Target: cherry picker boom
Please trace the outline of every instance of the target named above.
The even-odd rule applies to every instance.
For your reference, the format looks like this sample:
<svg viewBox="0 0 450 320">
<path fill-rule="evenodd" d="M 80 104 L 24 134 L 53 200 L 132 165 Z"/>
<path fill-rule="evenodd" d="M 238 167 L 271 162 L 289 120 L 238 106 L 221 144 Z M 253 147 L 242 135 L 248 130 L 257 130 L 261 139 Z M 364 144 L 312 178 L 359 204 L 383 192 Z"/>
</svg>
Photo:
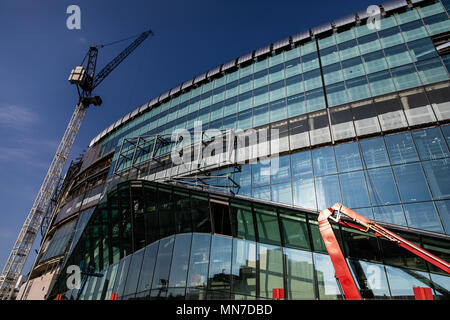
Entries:
<svg viewBox="0 0 450 320">
<path fill-rule="evenodd" d="M 97 61 L 98 47 L 103 47 L 106 45 L 98 46 L 92 45 L 84 59 L 82 65 L 87 57 L 86 66 L 78 66 L 70 73 L 69 82 L 76 85 L 79 97 L 78 103 L 71 118 L 42 184 L 34 203 L 23 225 L 7 261 L 0 277 L 0 299 L 9 299 L 18 280 L 43 221 L 49 219 L 48 215 L 53 214 L 48 209 L 51 197 L 55 191 L 67 159 L 87 110 L 90 105 L 100 106 L 103 100 L 98 96 L 92 96 L 92 92 L 118 65 L 142 43 L 149 35 L 153 35 L 153 31 L 149 30 L 142 33 L 126 48 L 115 58 L 110 62 L 96 75 L 95 70 Z"/>
<path fill-rule="evenodd" d="M 360 215 L 341 204 L 337 203 L 330 208 L 321 211 L 318 218 L 319 229 L 335 270 L 335 275 L 342 289 L 345 299 L 354 300 L 360 300 L 362 299 L 356 284 L 338 243 L 332 227 L 328 219 L 330 219 L 344 226 L 353 228 L 365 232 L 370 230 L 374 231 L 376 236 L 381 237 L 393 242 L 450 274 L 450 264 L 425 250 L 410 242 L 372 221 Z M 349 222 L 342 219 L 343 216 L 350 219 L 353 222 Z"/>
</svg>

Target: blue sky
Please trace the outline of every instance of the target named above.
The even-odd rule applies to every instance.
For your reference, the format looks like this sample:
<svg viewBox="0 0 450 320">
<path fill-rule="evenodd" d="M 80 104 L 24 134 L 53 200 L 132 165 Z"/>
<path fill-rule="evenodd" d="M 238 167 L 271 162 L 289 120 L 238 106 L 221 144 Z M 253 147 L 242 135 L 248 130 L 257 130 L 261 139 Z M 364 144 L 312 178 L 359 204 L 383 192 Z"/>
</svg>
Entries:
<svg viewBox="0 0 450 320">
<path fill-rule="evenodd" d="M 87 147 L 92 138 L 117 119 L 152 98 L 183 82 L 216 66 L 270 43 L 321 24 L 360 10 L 377 3 L 364 0 L 322 0 L 314 1 L 276 0 L 241 0 L 155 1 L 133 0 L 126 1 L 106 0 L 48 0 L 42 1 L 0 0 L 0 211 L 0 268 L 2 269 L 24 221 L 32 205 L 77 101 L 76 89 L 67 80 L 70 71 L 81 62 L 91 44 L 107 43 L 130 36 L 151 28 L 156 35 L 148 39 L 113 72 L 94 92 L 103 99 L 103 106 L 89 109 L 73 148 L 69 161 L 79 156 Z M 98 71 L 127 46 L 128 41 L 99 50 Z M 77 4 L 81 10 L 81 30 L 69 30 L 66 26 L 67 6 Z M 32 251 L 24 271 L 28 270 L 37 255 Z"/>
</svg>

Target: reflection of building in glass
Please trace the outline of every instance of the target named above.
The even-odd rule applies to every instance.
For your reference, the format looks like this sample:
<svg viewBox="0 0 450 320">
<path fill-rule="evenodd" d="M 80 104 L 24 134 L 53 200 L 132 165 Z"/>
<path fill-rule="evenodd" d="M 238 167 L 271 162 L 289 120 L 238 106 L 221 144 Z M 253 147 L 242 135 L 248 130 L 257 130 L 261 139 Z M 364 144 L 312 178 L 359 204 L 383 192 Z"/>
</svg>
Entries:
<svg viewBox="0 0 450 320">
<path fill-rule="evenodd" d="M 273 289 L 284 289 L 286 299 L 339 299 L 342 295 L 334 277 L 334 270 L 318 230 L 316 212 L 339 202 L 369 218 L 386 225 L 400 235 L 449 261 L 450 211 L 450 124 L 450 56 L 445 48 L 450 32 L 449 6 L 447 1 L 399 1 L 383 4 L 379 30 L 368 28 L 364 11 L 279 41 L 230 61 L 173 88 L 124 116 L 94 138 L 80 163 L 74 164 L 65 179 L 50 232 L 44 241 L 27 287 L 23 286 L 17 297 L 53 299 L 59 293 L 68 299 L 109 299 L 113 293 L 120 299 L 238 299 L 273 298 Z M 437 299 L 449 299 L 449 277 L 431 265 L 389 242 L 358 231 L 337 227 L 335 231 L 363 297 L 369 299 L 414 298 L 413 286 L 430 287 Z M 196 121 L 201 121 L 203 130 L 213 129 L 254 130 L 255 136 L 236 141 L 228 137 L 222 141 L 205 131 L 201 140 L 185 141 L 187 148 L 176 151 L 187 160 L 181 164 L 172 162 L 171 150 L 180 146 L 169 137 L 177 129 L 185 129 L 192 135 Z M 104 277 L 90 277 L 81 292 L 67 290 L 65 283 L 67 266 L 93 262 Z M 231 158 L 210 147 L 216 144 L 232 146 Z M 263 135 L 278 130 L 264 142 Z M 266 157 L 276 154 L 268 165 Z"/>
</svg>

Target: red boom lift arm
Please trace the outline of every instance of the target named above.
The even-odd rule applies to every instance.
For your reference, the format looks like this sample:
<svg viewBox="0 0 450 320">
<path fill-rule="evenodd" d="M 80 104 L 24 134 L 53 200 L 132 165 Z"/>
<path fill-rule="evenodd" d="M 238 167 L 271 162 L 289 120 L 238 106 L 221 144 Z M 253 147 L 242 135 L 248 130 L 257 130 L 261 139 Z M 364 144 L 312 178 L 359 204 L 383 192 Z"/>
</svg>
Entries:
<svg viewBox="0 0 450 320">
<path fill-rule="evenodd" d="M 330 208 L 321 211 L 318 218 L 319 230 L 323 239 L 335 270 L 335 275 L 342 289 L 346 299 L 355 300 L 361 300 L 361 296 L 344 257 L 329 220 L 329 218 L 338 223 L 344 226 L 353 228 L 365 232 L 370 230 L 374 231 L 376 236 L 385 238 L 395 243 L 450 274 L 450 264 L 443 260 L 433 255 L 427 251 L 404 239 L 392 232 L 370 220 L 360 215 L 341 204 L 337 203 Z M 342 215 L 350 218 L 355 224 L 341 220 Z"/>
</svg>

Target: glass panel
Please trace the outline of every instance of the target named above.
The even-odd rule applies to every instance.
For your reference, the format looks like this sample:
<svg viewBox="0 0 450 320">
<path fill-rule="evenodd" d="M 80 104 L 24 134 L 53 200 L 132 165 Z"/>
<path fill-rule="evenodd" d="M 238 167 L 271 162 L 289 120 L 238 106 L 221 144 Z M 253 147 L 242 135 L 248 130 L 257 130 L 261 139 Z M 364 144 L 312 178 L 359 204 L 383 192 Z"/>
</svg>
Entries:
<svg viewBox="0 0 450 320">
<path fill-rule="evenodd" d="M 299 94 L 297 95 L 291 96 L 287 98 L 288 117 L 292 117 L 298 115 L 307 113 L 305 98 L 304 94 Z"/>
<path fill-rule="evenodd" d="M 173 208 L 173 195 L 171 190 L 161 189 L 161 187 L 158 191 L 159 214 L 160 236 L 163 237 L 168 236 L 175 233 L 175 224 Z"/>
<path fill-rule="evenodd" d="M 171 287 L 186 287 L 186 281 L 188 268 L 190 248 L 191 244 L 191 234 L 177 234 L 175 240 L 173 254 L 170 272 L 169 285 Z"/>
<path fill-rule="evenodd" d="M 323 109 L 325 108 L 325 103 L 323 90 L 322 88 L 318 88 L 318 89 L 306 92 L 305 94 L 306 96 L 308 112 L 311 112 Z"/>
<path fill-rule="evenodd" d="M 233 239 L 232 275 L 232 292 L 240 294 L 256 296 L 256 243 L 237 239 Z"/>
<path fill-rule="evenodd" d="M 450 278 L 449 276 L 439 275 L 431 273 L 430 274 L 433 284 L 434 289 L 435 287 L 435 294 L 434 298 L 438 300 L 448 300 L 450 296 L 449 292 L 450 290 Z"/>
<path fill-rule="evenodd" d="M 385 167 L 383 168 L 371 169 L 367 171 L 367 175 L 369 192 L 371 199 L 373 205 L 386 205 L 400 203 L 397 191 L 394 181 L 391 168 L 389 167 Z"/>
<path fill-rule="evenodd" d="M 302 207 L 317 210 L 316 203 L 316 195 L 314 185 L 314 178 L 306 178 L 304 179 L 298 178 L 293 180 L 292 184 L 293 188 L 294 205 Z"/>
<path fill-rule="evenodd" d="M 269 299 L 273 297 L 273 289 L 278 289 L 276 288 L 284 289 L 283 282 L 283 264 L 282 251 L 280 247 L 270 245 L 258 244 L 258 250 L 259 272 L 259 296 L 263 298 L 269 298 Z"/>
<path fill-rule="evenodd" d="M 340 63 L 336 63 L 331 65 L 330 65 L 323 68 L 324 78 L 325 84 L 327 85 L 342 81 L 344 80 L 343 75 L 341 68 Z"/>
<path fill-rule="evenodd" d="M 342 43 L 338 44 L 339 52 L 341 61 L 354 57 L 358 56 L 359 55 L 359 51 L 357 45 L 356 40 L 352 40 Z"/>
<path fill-rule="evenodd" d="M 270 122 L 274 122 L 283 119 L 285 119 L 287 116 L 286 100 L 284 99 L 280 99 L 282 100 L 275 101 L 270 103 Z"/>
<path fill-rule="evenodd" d="M 358 43 L 361 54 L 365 54 L 371 52 L 378 51 L 376 50 L 381 50 L 381 45 L 376 32 L 358 38 Z M 365 25 L 361 27 L 368 30 L 367 25 Z"/>
<path fill-rule="evenodd" d="M 405 216 L 402 207 L 399 205 L 395 205 L 393 206 L 389 206 L 373 207 L 375 221 L 384 222 L 398 225 L 407 226 Z"/>
<path fill-rule="evenodd" d="M 418 39 L 428 37 L 427 32 L 421 20 L 417 21 L 415 21 L 402 25 L 401 24 L 402 34 L 406 41 L 410 41 Z"/>
<path fill-rule="evenodd" d="M 287 96 L 288 96 L 299 93 L 304 92 L 304 87 L 302 77 L 303 76 L 299 75 L 297 76 L 296 76 L 286 79 L 286 90 Z"/>
<path fill-rule="evenodd" d="M 341 197 L 339 189 L 339 184 L 337 175 L 326 176 L 315 178 L 318 210 L 322 210 L 331 206 L 337 202 L 341 203 Z"/>
<path fill-rule="evenodd" d="M 342 298 L 338 284 L 334 274 L 335 272 L 330 257 L 327 255 L 317 253 L 313 253 L 314 263 L 317 280 L 319 295 L 320 300 L 331 300 L 342 299 Z"/>
<path fill-rule="evenodd" d="M 423 172 L 421 167 L 419 163 L 412 163 L 398 166 L 394 166 L 393 168 L 401 198 L 403 202 L 415 202 L 420 201 L 431 200 L 431 196 L 427 186 Z"/>
<path fill-rule="evenodd" d="M 286 209 L 279 209 L 279 215 L 280 213 L 282 231 L 284 243 L 284 246 L 287 246 L 302 249 L 310 250 L 310 246 L 309 239 L 308 230 L 306 222 L 306 216 L 300 213 Z"/>
<path fill-rule="evenodd" d="M 411 133 L 413 137 L 419 152 L 419 155 L 422 160 L 432 160 L 447 157 L 449 157 L 449 152 L 446 144 L 441 132 L 438 127 L 415 131 Z"/>
<path fill-rule="evenodd" d="M 387 93 L 394 92 L 395 91 L 395 87 L 389 71 L 383 71 L 373 74 L 369 74 L 368 77 L 371 91 L 373 96 L 379 95 Z"/>
<path fill-rule="evenodd" d="M 285 65 L 286 71 L 285 69 L 286 77 L 287 78 L 288 78 L 295 75 L 301 74 L 301 64 L 300 59 L 296 58 L 297 59 L 293 59 L 286 62 Z"/>
<path fill-rule="evenodd" d="M 442 13 L 440 14 L 431 16 L 423 19 L 427 29 L 430 34 L 430 35 L 434 35 L 445 32 L 449 30 L 450 22 L 450 20 L 446 14 L 447 13 Z"/>
<path fill-rule="evenodd" d="M 367 54 L 363 56 L 362 57 L 362 61 L 363 59 L 365 69 L 368 74 L 388 69 L 388 65 L 387 64 L 386 59 L 382 51 L 380 51 L 382 50 Z"/>
<path fill-rule="evenodd" d="M 208 275 L 208 270 L 210 247 L 210 243 L 211 235 L 207 234 L 193 234 L 191 253 L 189 266 L 188 285 L 189 287 L 206 288 Z"/>
<path fill-rule="evenodd" d="M 286 204 L 292 204 L 292 193 L 291 182 L 285 182 L 287 183 L 276 184 L 271 186 L 272 194 L 272 201 L 273 201 Z"/>
<path fill-rule="evenodd" d="M 450 235 L 450 200 L 445 200 L 443 201 L 436 201 L 435 203 L 438 209 L 440 216 L 442 222 L 446 233 Z"/>
<path fill-rule="evenodd" d="M 408 45 L 409 48 L 414 62 L 420 61 L 421 60 L 425 60 L 439 56 L 438 55 L 434 45 L 430 38 L 425 38 L 427 39 L 416 40 L 418 41 L 409 42 Z"/>
<path fill-rule="evenodd" d="M 363 99 L 371 96 L 371 95 L 367 81 L 367 79 L 364 75 L 363 77 L 361 77 L 349 80 L 346 81 L 346 85 L 348 94 L 350 101 L 353 101 Z"/>
<path fill-rule="evenodd" d="M 138 282 L 145 251 L 146 250 L 142 249 L 133 254 L 132 256 L 125 287 L 123 294 L 124 296 L 128 295 L 135 294 L 137 290 Z"/>
<path fill-rule="evenodd" d="M 326 66 L 334 63 L 339 62 L 339 57 L 337 47 L 334 45 L 330 47 L 325 49 L 320 50 L 320 54 L 322 65 L 322 66 Z"/>
<path fill-rule="evenodd" d="M 192 232 L 192 224 L 190 210 L 190 201 L 188 193 L 180 192 L 174 192 L 175 210 L 175 218 L 176 232 L 179 233 Z"/>
<path fill-rule="evenodd" d="M 312 256 L 311 252 L 302 251 L 288 248 L 284 248 L 283 250 L 286 269 L 286 287 L 285 298 L 292 300 L 296 300 L 305 299 L 312 300 L 315 298 L 314 289 L 314 281 L 312 260 Z"/>
<path fill-rule="evenodd" d="M 254 226 L 253 221 L 252 210 L 249 204 L 243 204 L 231 203 L 230 207 L 230 211 L 232 222 L 233 232 L 233 236 L 249 240 L 256 240 Z"/>
<path fill-rule="evenodd" d="M 203 196 L 199 195 L 194 195 L 194 193 L 191 197 L 191 212 L 192 216 L 193 228 L 195 232 L 201 232 L 210 233 L 211 229 L 209 210 L 209 204 L 207 198 Z"/>
<path fill-rule="evenodd" d="M 252 196 L 255 198 L 265 200 L 271 200 L 271 193 L 270 186 L 266 186 L 266 187 L 253 188 L 252 191 Z"/>
<path fill-rule="evenodd" d="M 364 75 L 365 73 L 363 66 L 362 61 L 360 57 L 355 57 L 357 58 L 350 59 L 342 62 L 342 68 L 345 80 L 346 79 L 350 79 Z"/>
<path fill-rule="evenodd" d="M 306 92 L 307 91 L 312 90 L 314 89 L 322 86 L 322 82 L 320 70 L 316 69 L 317 70 L 310 71 L 303 74 L 303 79 Z"/>
<path fill-rule="evenodd" d="M 344 204 L 348 207 L 351 208 L 365 207 L 370 206 L 369 198 L 364 174 L 361 170 L 357 172 L 353 172 L 342 174 L 340 174 L 340 182 Z"/>
<path fill-rule="evenodd" d="M 145 248 L 145 253 L 142 266 L 138 284 L 137 292 L 145 291 L 151 288 L 152 281 L 154 268 L 155 265 L 159 241 L 150 245 Z"/>
<path fill-rule="evenodd" d="M 226 290 L 229 292 L 231 285 L 231 280 L 230 276 L 231 270 L 232 246 L 232 238 L 223 237 L 217 236 L 212 236 L 211 252 L 210 265 L 209 269 L 208 286 L 208 290 L 220 290 L 224 291 Z"/>
<path fill-rule="evenodd" d="M 422 202 L 424 203 L 405 204 L 405 213 L 406 217 L 409 227 L 415 228 L 432 231 L 434 232 L 443 233 L 443 231 L 438 215 L 434 206 L 432 202 Z"/>
<path fill-rule="evenodd" d="M 336 173 L 336 165 L 334 153 L 332 147 L 325 147 L 327 148 L 313 149 L 312 154 L 314 169 L 314 175 L 317 176 L 328 174 Z"/>
<path fill-rule="evenodd" d="M 418 62 L 416 64 L 419 75 L 423 83 L 426 84 L 447 80 L 449 77 L 446 70 L 443 65 L 439 57 L 437 57 L 432 59 L 424 61 Z"/>
<path fill-rule="evenodd" d="M 390 297 L 389 289 L 384 268 L 383 265 L 368 262 L 354 259 L 349 259 L 349 264 L 354 275 L 355 276 L 360 293 L 363 299 L 389 299 Z"/>
<path fill-rule="evenodd" d="M 426 279 L 429 281 L 428 273 L 411 270 L 402 269 L 389 266 L 386 266 L 386 270 L 392 297 L 394 299 L 406 299 L 415 300 L 414 296 L 413 287 L 430 287 L 423 283 L 422 279 Z"/>
<path fill-rule="evenodd" d="M 275 209 L 267 207 L 263 207 L 259 206 L 254 208 L 254 210 L 257 223 L 258 230 L 259 242 L 274 244 L 281 244 L 279 227 L 277 215 Z"/>
<path fill-rule="evenodd" d="M 389 162 L 384 142 L 381 137 L 365 140 L 360 141 L 360 144 L 363 156 L 364 164 L 366 168 L 372 168 L 376 167 L 389 165 Z"/>
<path fill-rule="evenodd" d="M 334 148 L 336 155 L 337 164 L 338 172 L 347 172 L 362 169 L 362 165 L 358 145 L 355 141 L 351 143 L 342 144 L 334 146 Z"/>
<path fill-rule="evenodd" d="M 173 236 L 160 240 L 159 249 L 153 278 L 152 289 L 164 289 L 168 287 L 169 275 L 170 266 L 172 258 L 172 252 L 174 241 L 174 236 Z"/>
<path fill-rule="evenodd" d="M 421 84 L 417 74 L 413 65 L 411 64 L 412 65 L 407 65 L 395 68 L 396 69 L 391 69 L 392 74 L 397 90 L 402 90 L 407 88 L 419 86 Z"/>
<path fill-rule="evenodd" d="M 306 72 L 314 69 L 319 68 L 319 64 L 317 52 L 312 52 L 312 53 L 302 56 L 302 66 L 303 72 Z M 315 44 L 312 44 L 311 42 L 311 44 L 315 46 Z"/>
<path fill-rule="evenodd" d="M 391 47 L 398 44 L 402 43 L 403 41 L 399 28 L 397 26 L 381 31 L 380 30 L 379 34 L 382 46 L 385 48 Z"/>
<path fill-rule="evenodd" d="M 327 99 L 329 107 L 343 104 L 347 102 L 348 102 L 348 100 L 345 88 L 344 82 L 339 82 L 341 83 L 337 83 L 330 85 L 326 86 Z"/>
<path fill-rule="evenodd" d="M 292 174 L 293 178 L 308 177 L 312 177 L 312 169 L 311 152 L 309 151 L 304 151 L 306 152 L 301 152 L 293 154 L 291 154 Z"/>
<path fill-rule="evenodd" d="M 412 60 L 407 48 L 404 44 L 401 44 L 387 49 L 385 49 L 386 59 L 391 69 L 392 68 L 396 67 L 410 63 L 412 63 Z"/>
<path fill-rule="evenodd" d="M 410 162 L 418 161 L 419 159 L 410 133 L 398 133 L 400 134 L 389 135 L 385 137 L 385 140 L 389 154 L 391 163 L 395 165 L 396 164 L 404 164 Z"/>
</svg>

